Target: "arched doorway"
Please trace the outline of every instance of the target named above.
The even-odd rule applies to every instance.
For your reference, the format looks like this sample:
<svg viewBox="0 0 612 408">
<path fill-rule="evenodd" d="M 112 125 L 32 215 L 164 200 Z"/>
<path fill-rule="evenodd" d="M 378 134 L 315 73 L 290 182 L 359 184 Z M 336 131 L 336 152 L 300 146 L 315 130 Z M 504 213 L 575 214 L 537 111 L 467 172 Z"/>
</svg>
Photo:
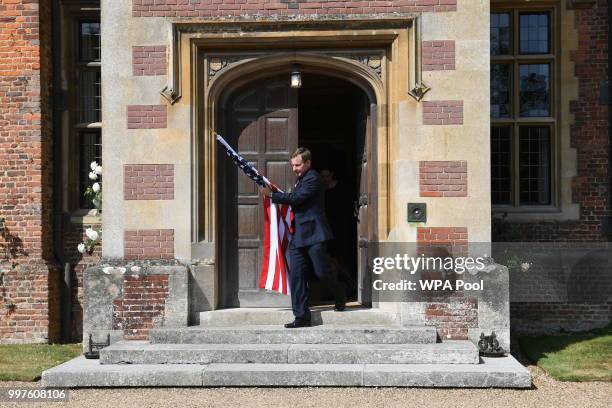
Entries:
<svg viewBox="0 0 612 408">
<path fill-rule="evenodd" d="M 376 179 L 374 175 L 372 140 L 375 136 L 375 121 L 376 103 L 363 88 L 335 73 L 322 73 L 320 69 L 303 67 L 302 87 L 298 89 L 291 88 L 289 82 L 290 64 L 286 69 L 226 88 L 217 99 L 215 120 L 217 129 L 242 155 L 283 189 L 290 190 L 295 180 L 288 162 L 289 155 L 298 145 L 309 147 L 313 152 L 313 166 L 319 170 L 332 170 L 344 194 L 336 194 L 329 211 L 346 215 L 342 223 L 333 215 L 332 227 L 337 230 L 333 256 L 352 300 L 364 300 L 363 283 L 366 279 L 365 260 L 365 245 L 376 225 L 374 206 L 368 206 L 369 198 L 376 195 Z M 290 306 L 290 298 L 257 288 L 262 254 L 263 212 L 261 200 L 255 187 L 235 166 L 218 152 L 216 169 L 218 190 L 217 195 L 217 263 L 220 293 L 220 307 L 261 307 Z M 329 295 L 312 280 L 311 301 L 324 303 Z"/>
</svg>

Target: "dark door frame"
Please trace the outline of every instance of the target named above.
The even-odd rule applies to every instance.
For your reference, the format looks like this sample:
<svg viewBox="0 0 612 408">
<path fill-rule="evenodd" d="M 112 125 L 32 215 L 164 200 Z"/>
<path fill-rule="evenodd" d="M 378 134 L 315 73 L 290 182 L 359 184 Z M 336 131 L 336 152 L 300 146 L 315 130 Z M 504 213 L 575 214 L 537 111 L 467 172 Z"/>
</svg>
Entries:
<svg viewBox="0 0 612 408">
<path fill-rule="evenodd" d="M 218 157 L 214 133 L 219 127 L 219 115 L 223 113 L 222 107 L 231 91 L 249 82 L 281 73 L 287 74 L 295 63 L 300 64 L 303 72 L 321 74 L 339 78 L 354 84 L 364 91 L 369 100 L 368 147 L 368 160 L 371 165 L 368 200 L 368 221 L 367 241 L 377 241 L 379 235 L 386 236 L 389 222 L 389 181 L 388 168 L 384 165 L 389 161 L 388 144 L 388 105 L 386 48 L 352 49 L 347 50 L 329 49 L 296 49 L 292 51 L 251 49 L 220 51 L 216 50 L 210 54 L 203 51 L 199 55 L 203 63 L 198 71 L 202 79 L 195 82 L 204 84 L 199 93 L 194 126 L 199 137 L 194 140 L 194 176 L 192 184 L 197 196 L 194 200 L 194 230 L 192 252 L 198 259 L 205 258 L 206 279 L 214 285 L 206 291 L 215 298 L 210 306 L 214 309 L 220 307 L 219 297 L 223 295 L 219 287 L 222 272 L 219 263 L 221 259 L 219 250 L 222 242 L 218 233 L 219 192 L 223 187 L 218 186 L 216 172 Z M 364 294 L 370 286 L 368 273 L 359 284 L 359 299 L 364 304 Z M 368 58 L 355 58 L 355 52 L 374 57 Z M 378 68 L 372 66 L 368 61 L 379 61 Z M 215 61 L 215 72 L 211 68 L 212 56 Z M 220 53 L 224 59 L 217 58 Z"/>
</svg>

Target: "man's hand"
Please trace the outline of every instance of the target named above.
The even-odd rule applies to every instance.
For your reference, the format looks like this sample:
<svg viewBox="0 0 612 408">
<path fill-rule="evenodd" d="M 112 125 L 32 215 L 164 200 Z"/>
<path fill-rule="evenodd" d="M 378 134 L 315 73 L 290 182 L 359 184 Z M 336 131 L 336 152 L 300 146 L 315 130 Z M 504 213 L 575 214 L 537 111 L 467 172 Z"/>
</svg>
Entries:
<svg viewBox="0 0 612 408">
<path fill-rule="evenodd" d="M 267 187 L 264 187 L 258 186 L 259 189 L 261 194 L 265 196 L 270 197 L 272 196 L 272 192 L 270 188 L 266 186 Z"/>
</svg>

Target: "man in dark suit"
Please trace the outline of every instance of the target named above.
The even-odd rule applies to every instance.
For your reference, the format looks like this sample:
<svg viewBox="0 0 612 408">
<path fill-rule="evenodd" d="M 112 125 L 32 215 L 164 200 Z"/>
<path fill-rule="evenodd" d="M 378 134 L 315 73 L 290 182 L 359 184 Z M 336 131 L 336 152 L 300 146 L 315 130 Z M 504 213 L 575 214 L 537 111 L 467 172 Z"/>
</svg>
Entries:
<svg viewBox="0 0 612 408">
<path fill-rule="evenodd" d="M 333 236 L 325 214 L 325 191 L 320 177 L 316 170 L 311 167 L 311 152 L 306 148 L 300 147 L 291 156 L 291 162 L 292 168 L 298 179 L 294 189 L 291 193 L 272 192 L 268 187 L 260 189 L 262 194 L 271 197 L 273 203 L 286 204 L 291 205 L 295 218 L 295 230 L 288 247 L 289 279 L 293 312 L 295 317 L 293 322 L 285 324 L 286 328 L 306 327 L 311 325 L 311 315 L 308 304 L 307 272 L 311 263 L 315 274 L 318 279 L 331 286 L 335 299 L 335 311 L 344 311 L 346 299 L 343 287 L 338 282 L 327 251 L 326 244 Z"/>
</svg>

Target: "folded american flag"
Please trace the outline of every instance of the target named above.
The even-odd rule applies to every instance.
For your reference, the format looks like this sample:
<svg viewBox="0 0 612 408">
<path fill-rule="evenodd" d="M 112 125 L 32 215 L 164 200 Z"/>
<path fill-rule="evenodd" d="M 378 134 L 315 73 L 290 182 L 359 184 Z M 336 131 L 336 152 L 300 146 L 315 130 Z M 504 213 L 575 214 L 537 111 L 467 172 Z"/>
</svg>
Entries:
<svg viewBox="0 0 612 408">
<path fill-rule="evenodd" d="M 293 213 L 289 205 L 281 204 L 274 204 L 269 197 L 264 197 L 264 244 L 259 287 L 284 294 L 288 294 L 288 275 L 289 271 L 285 253 L 289 243 L 292 231 Z M 274 191 L 282 192 L 242 157 L 225 141 L 221 135 L 217 135 L 216 139 L 223 147 L 228 155 L 249 178 L 262 187 L 268 186 Z"/>
</svg>

